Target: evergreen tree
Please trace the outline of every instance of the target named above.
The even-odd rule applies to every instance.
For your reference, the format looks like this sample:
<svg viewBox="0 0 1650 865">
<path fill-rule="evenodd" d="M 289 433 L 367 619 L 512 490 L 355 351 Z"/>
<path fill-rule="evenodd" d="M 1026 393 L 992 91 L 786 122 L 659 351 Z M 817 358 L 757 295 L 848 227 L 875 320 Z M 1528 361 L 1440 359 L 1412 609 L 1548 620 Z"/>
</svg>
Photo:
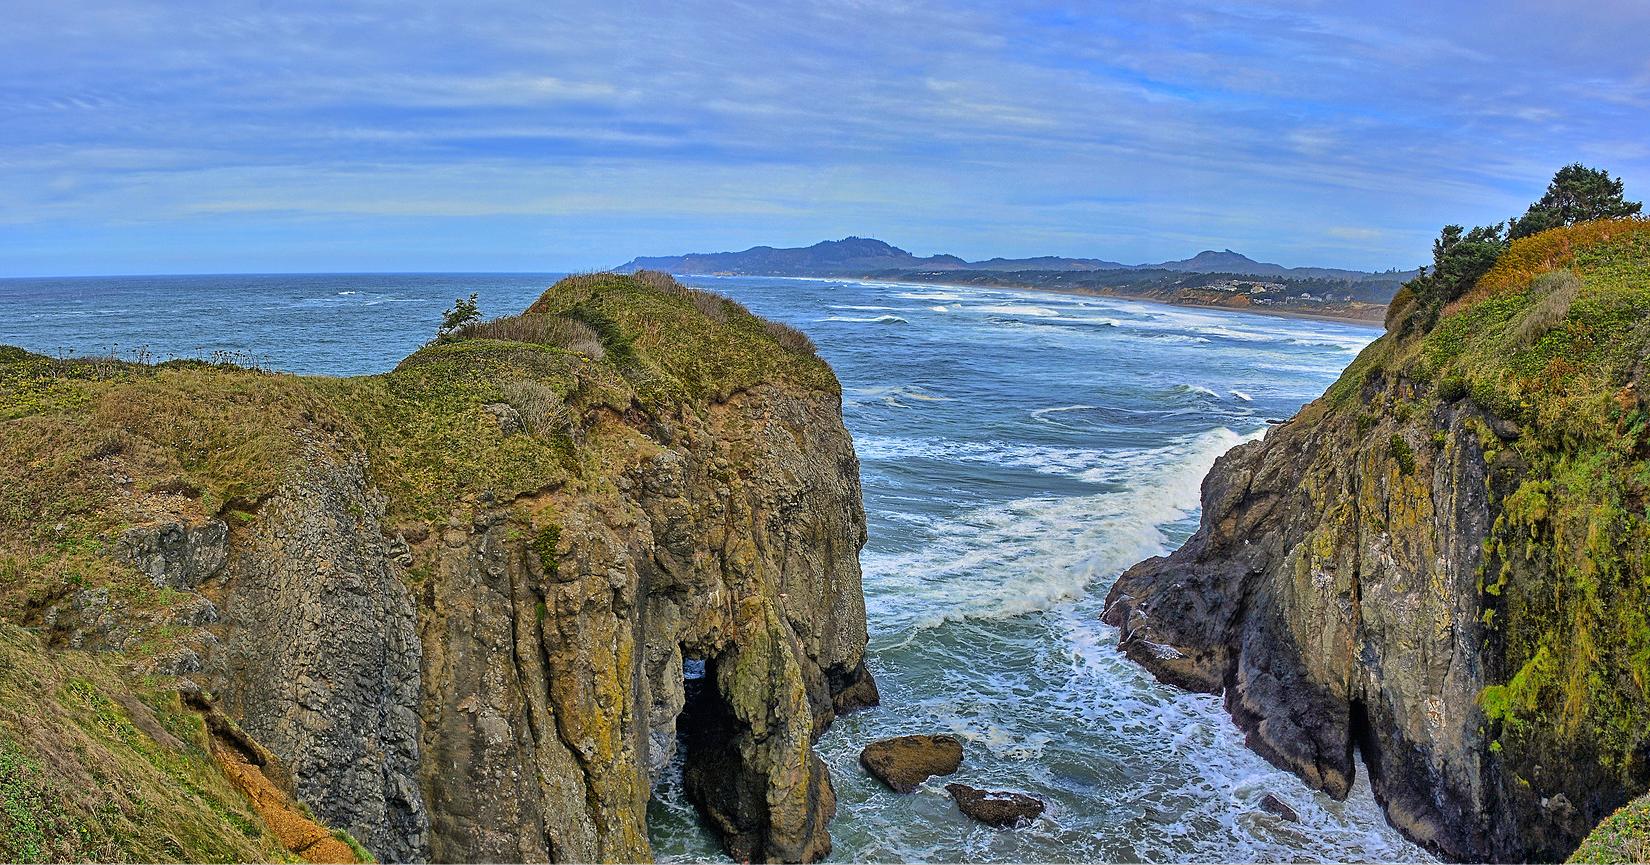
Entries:
<svg viewBox="0 0 1650 865">
<path fill-rule="evenodd" d="M 1550 229 L 1595 219 L 1628 217 L 1640 213 L 1642 203 L 1625 201 L 1623 194 L 1623 180 L 1611 177 L 1606 170 L 1589 168 L 1578 162 L 1564 167 L 1556 173 L 1542 198 L 1530 206 L 1525 215 L 1509 222 L 1509 237 L 1515 239 Z"/>
</svg>

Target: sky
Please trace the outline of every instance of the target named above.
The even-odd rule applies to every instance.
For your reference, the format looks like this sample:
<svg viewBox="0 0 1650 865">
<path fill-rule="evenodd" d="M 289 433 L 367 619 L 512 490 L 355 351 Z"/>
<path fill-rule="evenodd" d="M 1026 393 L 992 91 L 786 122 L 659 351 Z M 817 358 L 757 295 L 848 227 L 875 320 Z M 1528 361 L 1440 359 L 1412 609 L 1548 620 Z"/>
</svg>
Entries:
<svg viewBox="0 0 1650 865">
<path fill-rule="evenodd" d="M 1422 264 L 1442 223 L 1490 223 L 1523 211 L 1560 165 L 1579 160 L 1624 177 L 1630 198 L 1650 198 L 1650 2 L 1223 2 L 1212 0 L 1028 3 L 949 0 L 728 0 L 456 2 L 0 0 L 0 276 L 140 273 L 338 271 L 559 271 L 609 268 L 634 256 L 799 245 L 851 235 L 878 237 L 921 255 L 946 252 L 974 258 L 1060 254 L 1142 263 L 1226 248 L 1285 264 L 1381 269 Z"/>
</svg>

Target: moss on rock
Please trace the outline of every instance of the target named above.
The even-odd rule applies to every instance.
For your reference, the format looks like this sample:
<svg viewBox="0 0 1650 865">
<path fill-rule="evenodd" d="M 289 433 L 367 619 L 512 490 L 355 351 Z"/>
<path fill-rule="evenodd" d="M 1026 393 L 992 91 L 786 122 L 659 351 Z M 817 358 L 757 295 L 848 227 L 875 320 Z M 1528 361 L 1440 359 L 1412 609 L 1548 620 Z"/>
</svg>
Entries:
<svg viewBox="0 0 1650 865">
<path fill-rule="evenodd" d="M 291 707 L 290 684 L 250 673 L 248 627 L 276 641 L 317 637 L 292 622 L 340 606 L 326 594 L 342 584 L 356 600 L 384 589 L 371 573 L 420 598 L 422 623 L 482 596 L 509 606 L 497 616 L 523 634 L 519 648 L 476 633 L 477 655 L 445 650 L 465 634 L 432 637 L 453 662 L 493 666 L 452 671 L 460 690 L 529 657 L 547 680 L 504 691 L 500 704 L 534 693 L 522 719 L 498 711 L 484 720 L 488 737 L 508 723 L 543 739 L 532 763 L 485 737 L 489 774 L 468 787 L 480 815 L 435 814 L 440 848 L 408 847 L 468 856 L 640 859 L 647 851 L 638 743 L 648 731 L 634 704 L 642 637 L 660 644 L 689 638 L 709 649 L 751 640 L 746 658 L 784 659 L 784 681 L 742 683 L 738 694 L 753 723 L 783 726 L 786 739 L 741 752 L 751 774 L 785 800 L 754 799 L 743 819 L 772 819 L 766 847 L 814 857 L 828 848 L 829 780 L 808 746 L 832 715 L 824 668 L 863 669 L 864 619 L 854 551 L 863 540 L 863 515 L 835 377 L 801 334 L 758 318 L 736 303 L 648 273 L 563 279 L 522 314 L 446 332 L 384 374 L 344 378 L 288 375 L 215 363 L 52 359 L 0 345 L 0 622 L 37 629 L 40 639 L 0 629 L 25 647 L 0 658 L 0 859 L 277 860 L 290 858 L 271 827 L 214 763 L 197 716 L 177 705 L 178 677 L 241 676 L 221 682 L 225 705 L 268 709 L 239 719 L 272 747 L 325 712 Z M 777 604 L 749 637 L 718 622 L 713 598 L 730 589 Z M 384 650 L 380 633 L 341 624 L 335 641 L 304 644 L 326 659 Z M 344 661 L 333 673 L 291 676 L 313 706 L 335 695 L 337 683 L 388 675 L 382 663 L 354 677 Z M 320 814 L 336 814 L 376 850 L 401 830 L 306 793 Z M 678 604 L 703 603 L 694 636 L 640 630 L 638 602 L 674 623 Z M 383 790 L 327 787 L 349 758 L 293 765 L 293 787 L 381 795 Z M 784 562 L 740 533 L 830 532 L 838 539 L 813 552 L 783 542 Z M 824 515 L 771 516 L 805 466 Z M 472 748 L 469 709 L 452 709 L 423 746 Z M 713 523 L 707 491 L 680 488 L 703 474 L 731 488 L 734 515 Z M 757 454 L 724 450 L 716 440 L 724 428 L 785 437 Z M 381 780 L 413 822 L 424 814 L 416 777 Z M 212 539 L 212 570 L 178 559 L 171 537 Z M 314 610 L 262 610 L 249 586 L 279 587 Z M 305 846 L 362 855 L 351 843 L 300 823 Z M 242 634 L 232 672 L 213 666 L 216 635 Z M 502 797 L 545 837 L 502 828 Z M 538 778 L 550 780 L 504 797 L 496 778 Z M 636 567 L 678 595 L 650 601 Z M 106 782 L 126 791 L 104 808 L 86 794 Z M 420 696 L 383 711 L 405 727 Z M 658 527 L 661 559 L 646 547 L 645 523 Z M 594 538 L 611 533 L 613 542 L 593 561 Z M 787 620 L 816 623 L 803 642 Z M 10 678 L 12 669 L 34 670 L 32 684 Z M 424 682 L 423 700 L 443 693 Z"/>
</svg>

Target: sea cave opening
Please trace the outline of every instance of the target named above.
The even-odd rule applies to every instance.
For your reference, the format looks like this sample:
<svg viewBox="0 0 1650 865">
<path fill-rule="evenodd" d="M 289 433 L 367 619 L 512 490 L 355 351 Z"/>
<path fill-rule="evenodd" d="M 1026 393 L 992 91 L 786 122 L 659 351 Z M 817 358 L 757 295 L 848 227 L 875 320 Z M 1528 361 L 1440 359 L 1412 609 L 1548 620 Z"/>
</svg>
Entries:
<svg viewBox="0 0 1650 865">
<path fill-rule="evenodd" d="M 734 786 L 736 754 L 732 754 L 731 710 L 715 686 L 714 659 L 684 657 L 682 668 L 683 705 L 674 722 L 674 742 L 655 742 L 655 747 L 668 747 L 671 755 L 667 763 L 656 765 L 652 781 L 652 795 L 648 808 L 648 830 L 656 858 L 695 858 L 723 854 L 722 838 L 710 814 L 719 810 L 725 814 L 730 801 L 726 795 Z"/>
<path fill-rule="evenodd" d="M 1349 764 L 1355 773 L 1359 757 L 1369 777 L 1372 788 L 1378 783 L 1381 769 L 1380 747 L 1370 720 L 1367 707 L 1363 699 L 1359 698 L 1351 701 L 1349 711 L 1347 752 Z"/>
</svg>

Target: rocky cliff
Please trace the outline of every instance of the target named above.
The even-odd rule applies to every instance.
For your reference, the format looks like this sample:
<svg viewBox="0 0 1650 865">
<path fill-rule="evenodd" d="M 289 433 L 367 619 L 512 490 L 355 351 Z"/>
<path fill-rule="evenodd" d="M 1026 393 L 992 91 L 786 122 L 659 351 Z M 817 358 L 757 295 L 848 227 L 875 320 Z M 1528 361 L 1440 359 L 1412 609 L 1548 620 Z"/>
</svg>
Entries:
<svg viewBox="0 0 1650 865">
<path fill-rule="evenodd" d="M 1204 483 L 1201 527 L 1180 551 L 1138 564 L 1117 580 L 1104 618 L 1120 628 L 1123 651 L 1167 682 L 1223 695 L 1254 749 L 1332 796 L 1346 796 L 1359 750 L 1377 797 L 1396 826 L 1440 855 L 1461 860 L 1562 860 L 1597 821 L 1650 785 L 1650 337 L 1650 226 L 1628 220 L 1585 224 L 1517 240 L 1473 290 L 1437 313 L 1405 293 L 1395 300 L 1387 334 L 1364 351 L 1331 389 L 1292 419 L 1222 457 Z"/>
<path fill-rule="evenodd" d="M 737 304 L 646 274 L 568 278 L 521 315 L 463 328 L 419 351 L 388 374 L 356 379 L 303 378 L 195 363 L 64 362 L 2 349 L 0 610 L 46 645 L 192 697 L 268 756 L 270 783 L 385 861 L 635 861 L 650 858 L 645 813 L 652 783 L 684 741 L 687 787 L 737 859 L 813 861 L 830 850 L 831 778 L 810 746 L 838 713 L 877 701 L 862 659 L 867 634 L 857 555 L 865 537 L 856 459 L 841 420 L 839 384 L 802 335 L 756 318 Z M 707 671 L 690 707 L 683 672 L 689 661 Z M 0 743 L 28 741 L 0 722 Z M 185 844 L 175 858 L 209 856 Z"/>
</svg>

